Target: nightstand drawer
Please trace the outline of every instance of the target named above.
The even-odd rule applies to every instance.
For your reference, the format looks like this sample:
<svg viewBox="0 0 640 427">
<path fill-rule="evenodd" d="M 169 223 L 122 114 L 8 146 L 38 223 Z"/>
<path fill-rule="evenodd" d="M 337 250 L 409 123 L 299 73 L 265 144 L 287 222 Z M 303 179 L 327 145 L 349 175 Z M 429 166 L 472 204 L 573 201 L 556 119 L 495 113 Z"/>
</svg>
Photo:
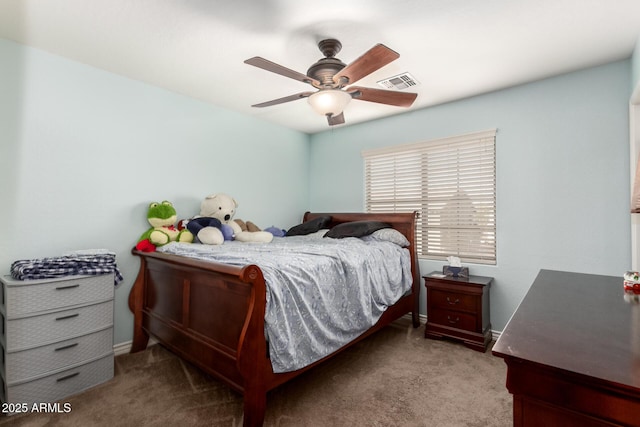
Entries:
<svg viewBox="0 0 640 427">
<path fill-rule="evenodd" d="M 430 306 L 447 310 L 461 310 L 473 313 L 477 311 L 477 300 L 476 296 L 449 291 L 445 291 L 436 289 L 432 289 L 429 294 L 430 302 L 429 301 Z"/>
<path fill-rule="evenodd" d="M 50 310 L 58 310 L 63 308 L 112 299 L 114 294 L 114 282 L 113 273 L 94 276 L 80 276 L 62 279 L 33 280 L 23 281 L 6 278 L 3 285 L 11 289 L 3 289 L 2 304 L 8 320 Z"/>
<path fill-rule="evenodd" d="M 113 300 L 102 303 L 35 316 L 6 321 L 5 335 L 2 336 L 5 349 L 8 352 L 18 351 L 40 346 L 83 335 L 113 326 Z"/>
<path fill-rule="evenodd" d="M 432 323 L 468 331 L 476 331 L 477 327 L 477 315 L 462 312 L 449 310 L 436 309 L 427 313 L 429 323 Z"/>
</svg>

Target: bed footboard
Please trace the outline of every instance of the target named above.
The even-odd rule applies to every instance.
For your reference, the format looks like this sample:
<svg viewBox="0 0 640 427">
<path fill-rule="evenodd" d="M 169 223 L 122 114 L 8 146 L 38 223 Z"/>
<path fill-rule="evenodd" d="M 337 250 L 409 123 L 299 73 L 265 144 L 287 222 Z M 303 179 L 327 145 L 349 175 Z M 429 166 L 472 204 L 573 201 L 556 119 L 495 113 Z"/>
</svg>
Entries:
<svg viewBox="0 0 640 427">
<path fill-rule="evenodd" d="M 266 301 L 266 289 L 261 270 L 255 265 L 236 267 L 223 264 L 190 260 L 165 254 L 134 252 L 141 260 L 140 270 L 129 297 L 129 306 L 134 314 L 134 332 L 132 352 L 145 350 L 150 335 L 179 355 L 210 374 L 223 380 L 236 390 L 246 394 L 247 388 L 256 388 L 256 379 L 262 376 L 268 362 L 266 342 L 264 335 L 264 313 Z"/>
</svg>

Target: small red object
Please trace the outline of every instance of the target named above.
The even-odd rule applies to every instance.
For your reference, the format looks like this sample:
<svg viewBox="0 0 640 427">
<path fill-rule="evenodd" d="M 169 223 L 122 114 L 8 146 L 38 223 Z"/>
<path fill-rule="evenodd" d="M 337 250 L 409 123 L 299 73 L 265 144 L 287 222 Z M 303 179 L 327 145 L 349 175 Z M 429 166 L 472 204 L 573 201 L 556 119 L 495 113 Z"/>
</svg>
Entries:
<svg viewBox="0 0 640 427">
<path fill-rule="evenodd" d="M 141 241 L 136 245 L 136 249 L 142 252 L 155 252 L 156 250 L 156 246 L 151 243 L 148 239 L 145 239 Z"/>
</svg>

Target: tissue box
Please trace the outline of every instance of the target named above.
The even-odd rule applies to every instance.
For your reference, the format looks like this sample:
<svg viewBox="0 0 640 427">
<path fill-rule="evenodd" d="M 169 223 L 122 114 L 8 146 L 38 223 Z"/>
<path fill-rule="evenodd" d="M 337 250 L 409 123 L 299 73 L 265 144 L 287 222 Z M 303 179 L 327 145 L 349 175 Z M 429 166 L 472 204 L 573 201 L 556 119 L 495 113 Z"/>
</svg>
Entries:
<svg viewBox="0 0 640 427">
<path fill-rule="evenodd" d="M 468 278 L 469 274 L 468 267 L 454 267 L 445 265 L 444 267 L 443 265 L 443 274 L 448 277 L 455 277 Z"/>
</svg>

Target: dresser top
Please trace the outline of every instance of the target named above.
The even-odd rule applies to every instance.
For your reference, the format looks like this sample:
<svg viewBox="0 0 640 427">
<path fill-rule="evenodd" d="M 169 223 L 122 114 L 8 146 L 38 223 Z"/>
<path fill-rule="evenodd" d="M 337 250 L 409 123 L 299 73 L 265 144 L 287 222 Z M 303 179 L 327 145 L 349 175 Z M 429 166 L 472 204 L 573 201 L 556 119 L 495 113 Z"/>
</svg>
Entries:
<svg viewBox="0 0 640 427">
<path fill-rule="evenodd" d="M 556 271 L 541 270 L 525 297 L 503 331 L 492 350 L 494 355 L 505 358 L 513 358 L 602 380 L 640 389 L 640 304 L 632 304 L 625 301 L 622 276 L 618 277 Z"/>
</svg>

